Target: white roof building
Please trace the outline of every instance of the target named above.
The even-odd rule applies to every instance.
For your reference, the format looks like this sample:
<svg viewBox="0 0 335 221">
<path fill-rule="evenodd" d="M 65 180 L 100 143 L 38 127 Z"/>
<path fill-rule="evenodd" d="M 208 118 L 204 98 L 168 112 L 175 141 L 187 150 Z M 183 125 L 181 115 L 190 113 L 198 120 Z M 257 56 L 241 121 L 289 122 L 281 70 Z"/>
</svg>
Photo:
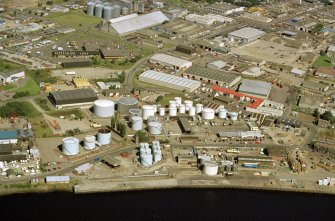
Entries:
<svg viewBox="0 0 335 221">
<path fill-rule="evenodd" d="M 292 74 L 302 77 L 306 72 L 307 71 L 296 68 L 293 68 L 291 71 Z"/>
<path fill-rule="evenodd" d="M 70 177 L 68 176 L 46 176 L 45 181 L 46 179 L 46 183 L 69 183 L 70 181 Z"/>
<path fill-rule="evenodd" d="M 165 21 L 166 21 L 170 20 L 160 11 L 157 11 L 143 15 L 129 18 L 125 20 L 115 22 L 111 24 L 112 28 L 120 35 L 122 35 L 138 31 L 139 30 L 157 25 L 161 24 Z"/>
<path fill-rule="evenodd" d="M 242 72 L 241 74 L 248 75 L 253 77 L 257 77 L 263 74 L 264 73 L 261 69 L 260 67 L 254 66 L 256 67 L 252 67 Z"/>
<path fill-rule="evenodd" d="M 240 85 L 239 92 L 245 93 L 247 94 L 254 95 L 257 97 L 263 98 L 267 98 L 270 93 L 271 89 L 271 83 L 269 83 L 267 82 L 254 80 L 244 79 L 243 81 L 242 79 L 242 84 Z"/>
<path fill-rule="evenodd" d="M 150 62 L 160 64 L 158 65 L 169 67 L 174 69 L 175 70 L 179 70 L 184 68 L 188 68 L 192 66 L 192 62 L 187 60 L 172 56 L 165 54 L 156 54 L 150 58 Z"/>
<path fill-rule="evenodd" d="M 0 72 L 0 84 L 3 83 L 12 83 L 22 78 L 25 78 L 25 71 L 2 71 L 4 72 Z"/>
<path fill-rule="evenodd" d="M 183 91 L 184 90 L 188 92 L 191 92 L 197 89 L 201 86 L 201 83 L 197 81 L 188 79 L 181 77 L 150 70 L 144 72 L 139 76 L 139 80 L 150 83 L 174 89 Z"/>
<path fill-rule="evenodd" d="M 248 27 L 244 27 L 244 28 L 237 30 L 228 34 L 228 38 L 232 41 L 250 42 L 255 40 L 259 38 L 264 35 L 265 35 L 265 32 L 254 28 Z"/>
<path fill-rule="evenodd" d="M 234 20 L 231 18 L 226 17 L 219 15 L 212 14 L 202 15 L 194 14 L 190 14 L 185 17 L 185 20 L 197 23 L 204 25 L 211 25 L 215 22 L 219 22 L 223 23 L 227 22 L 231 22 Z"/>
</svg>

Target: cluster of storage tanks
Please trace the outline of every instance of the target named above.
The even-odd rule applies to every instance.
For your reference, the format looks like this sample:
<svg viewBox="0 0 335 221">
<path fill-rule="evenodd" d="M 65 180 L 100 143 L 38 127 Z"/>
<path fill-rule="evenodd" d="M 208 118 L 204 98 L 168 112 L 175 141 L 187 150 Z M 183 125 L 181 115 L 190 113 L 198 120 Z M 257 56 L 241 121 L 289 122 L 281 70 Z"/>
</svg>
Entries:
<svg viewBox="0 0 335 221">
<path fill-rule="evenodd" d="M 200 167 L 205 175 L 212 176 L 217 175 L 219 171 L 219 167 L 220 168 L 220 172 L 228 174 L 232 174 L 238 171 L 238 166 L 231 161 L 225 160 L 218 163 L 215 161 L 209 156 L 201 156 L 200 159 Z"/>
<path fill-rule="evenodd" d="M 152 146 L 151 150 L 148 143 L 140 143 L 140 161 L 142 166 L 146 167 L 150 166 L 154 163 L 156 163 L 162 160 L 162 154 L 159 141 L 154 141 L 152 142 Z"/>
<path fill-rule="evenodd" d="M 117 5 L 103 4 L 105 3 L 95 2 L 88 2 L 87 5 L 87 15 L 93 16 L 100 17 L 104 19 L 109 20 L 120 16 L 124 10 L 121 6 Z M 127 15 L 129 11 L 127 7 Z"/>
<path fill-rule="evenodd" d="M 96 136 L 92 135 L 87 135 L 84 139 L 84 149 L 87 150 L 92 150 L 96 148 L 96 146 L 107 145 L 111 143 L 112 133 L 111 135 L 111 130 L 107 129 L 99 129 L 98 132 Z M 80 151 L 80 146 L 79 148 L 80 143 L 79 139 L 75 137 L 67 137 L 63 139 L 62 144 L 62 153 L 65 155 L 69 156 L 73 156 L 78 155 Z"/>
</svg>

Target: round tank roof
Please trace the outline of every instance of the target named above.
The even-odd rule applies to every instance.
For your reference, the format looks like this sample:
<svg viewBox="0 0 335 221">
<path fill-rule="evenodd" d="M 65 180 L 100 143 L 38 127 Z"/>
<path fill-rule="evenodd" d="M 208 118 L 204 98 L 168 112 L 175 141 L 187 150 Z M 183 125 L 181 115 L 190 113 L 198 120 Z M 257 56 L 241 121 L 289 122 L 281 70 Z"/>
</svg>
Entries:
<svg viewBox="0 0 335 221">
<path fill-rule="evenodd" d="M 120 98 L 118 102 L 125 105 L 133 105 L 138 103 L 138 100 L 132 97 L 124 97 Z"/>
<path fill-rule="evenodd" d="M 66 143 L 79 143 L 79 140 L 77 138 L 73 137 L 67 137 L 63 139 L 63 142 Z"/>
<path fill-rule="evenodd" d="M 107 107 L 114 106 L 114 102 L 110 100 L 102 99 L 98 100 L 97 99 L 94 103 L 94 105 L 103 107 Z"/>
</svg>

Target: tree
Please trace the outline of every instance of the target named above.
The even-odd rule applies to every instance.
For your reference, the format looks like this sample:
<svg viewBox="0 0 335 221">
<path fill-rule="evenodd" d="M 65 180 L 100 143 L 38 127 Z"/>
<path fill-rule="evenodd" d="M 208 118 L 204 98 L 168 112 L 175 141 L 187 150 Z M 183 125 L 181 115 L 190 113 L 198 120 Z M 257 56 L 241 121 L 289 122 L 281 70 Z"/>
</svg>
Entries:
<svg viewBox="0 0 335 221">
<path fill-rule="evenodd" d="M 314 111 L 313 116 L 317 119 L 321 118 L 320 117 L 320 113 L 317 107 Z"/>
<path fill-rule="evenodd" d="M 138 137 L 140 143 L 141 142 L 148 142 L 148 138 L 146 132 L 141 130 L 137 131 L 135 135 Z"/>
<path fill-rule="evenodd" d="M 156 98 L 156 103 L 160 103 L 164 98 L 165 97 L 161 95 Z"/>
<path fill-rule="evenodd" d="M 326 112 L 320 115 L 321 119 L 329 121 L 332 123 L 335 121 L 335 119 L 332 114 L 331 111 L 326 111 Z"/>
</svg>

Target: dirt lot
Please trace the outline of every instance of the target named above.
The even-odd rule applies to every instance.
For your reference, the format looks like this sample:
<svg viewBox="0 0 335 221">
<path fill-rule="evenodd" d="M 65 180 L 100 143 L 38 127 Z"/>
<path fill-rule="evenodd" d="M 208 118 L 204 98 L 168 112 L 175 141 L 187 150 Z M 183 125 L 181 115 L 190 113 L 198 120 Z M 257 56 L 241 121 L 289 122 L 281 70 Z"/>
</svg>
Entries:
<svg viewBox="0 0 335 221">
<path fill-rule="evenodd" d="M 308 136 L 308 132 L 307 128 L 304 127 L 295 129 L 291 127 L 289 131 L 284 131 L 281 126 L 281 128 L 276 128 L 272 127 L 271 129 L 268 129 L 264 131 L 266 133 L 271 136 L 274 142 L 274 143 L 278 144 L 295 145 L 301 145 L 305 142 L 305 138 Z"/>
<path fill-rule="evenodd" d="M 52 75 L 58 77 L 59 77 L 65 80 L 71 81 L 74 76 L 80 76 L 84 78 L 93 79 L 97 79 L 110 78 L 112 73 L 117 72 L 121 72 L 119 71 L 115 71 L 110 69 L 98 67 L 96 68 L 76 68 L 72 69 L 56 70 L 52 71 Z M 76 73 L 76 75 L 65 75 L 65 71 L 66 73 L 68 71 L 75 71 Z"/>
<path fill-rule="evenodd" d="M 23 1 L 21 0 L 4 0 L 0 3 L 3 3 L 1 4 L 9 7 L 7 8 L 14 9 L 18 7 L 24 8 L 35 7 L 37 6 L 38 2 L 41 2 L 38 0 L 25 0 L 23 4 Z"/>
<path fill-rule="evenodd" d="M 243 46 L 237 48 L 233 48 L 232 53 L 240 55 L 244 55 L 267 61 L 284 65 L 299 67 L 303 68 L 303 65 L 298 63 L 297 59 L 304 54 L 301 54 L 297 49 L 291 48 L 277 43 L 259 40 Z"/>
</svg>

